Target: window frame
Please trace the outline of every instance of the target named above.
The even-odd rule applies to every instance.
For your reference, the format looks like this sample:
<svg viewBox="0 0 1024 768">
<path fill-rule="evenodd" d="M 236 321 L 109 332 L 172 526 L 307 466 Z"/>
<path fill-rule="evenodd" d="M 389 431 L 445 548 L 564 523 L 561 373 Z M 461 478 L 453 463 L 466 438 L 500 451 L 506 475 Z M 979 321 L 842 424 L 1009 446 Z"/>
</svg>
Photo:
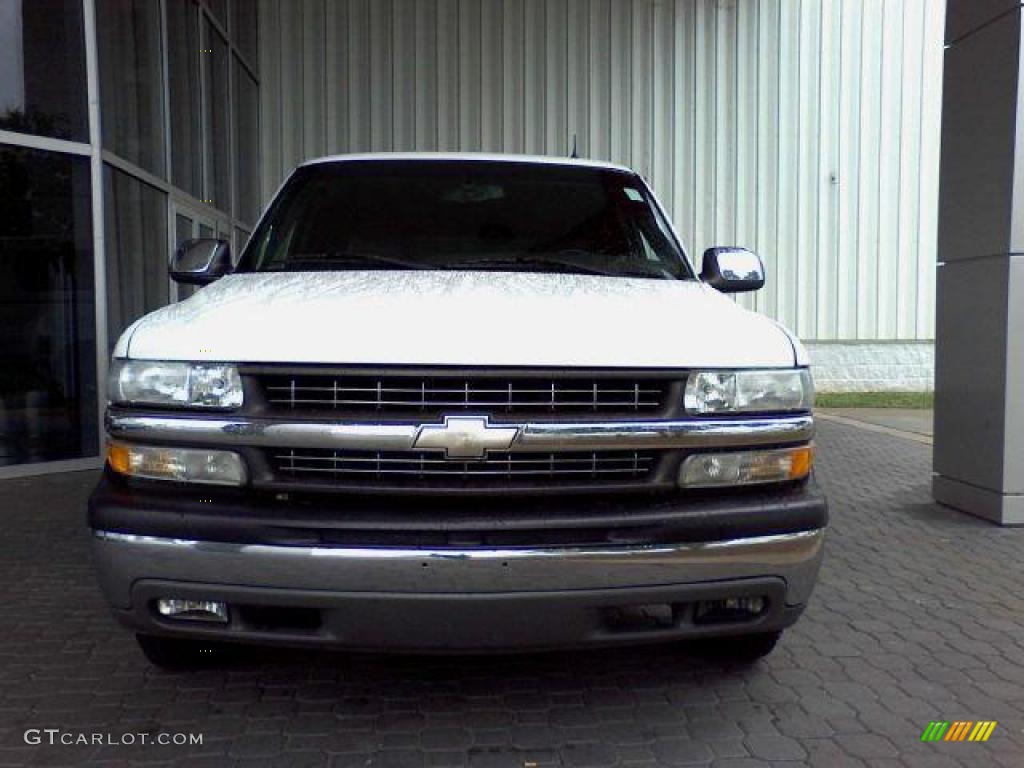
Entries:
<svg viewBox="0 0 1024 768">
<path fill-rule="evenodd" d="M 226 0 L 226 18 L 220 19 L 214 11 L 211 0 L 186 0 L 198 9 L 200 33 L 203 21 L 208 20 L 227 43 L 228 135 L 227 157 L 231 204 L 226 208 L 213 207 L 173 182 L 173 142 L 171 138 L 169 84 L 168 0 L 146 0 L 159 7 L 159 51 L 156 59 L 161 69 L 158 85 L 163 117 L 157 124 L 163 135 L 163 145 L 157 152 L 163 164 L 163 177 L 103 146 L 103 118 L 112 119 L 112 115 L 101 115 L 100 99 L 101 89 L 100 52 L 98 48 L 97 7 L 103 0 L 82 0 L 82 22 L 87 136 L 74 140 L 61 139 L 0 129 L 0 144 L 62 153 L 89 158 L 92 203 L 93 297 L 95 307 L 96 383 L 98 393 L 105 391 L 110 345 L 107 306 L 108 301 L 105 228 L 106 204 L 104 185 L 105 167 L 124 173 L 164 193 L 166 198 L 166 255 L 168 259 L 174 245 L 174 219 L 176 206 L 182 206 L 215 224 L 217 236 L 233 242 L 235 255 L 242 251 L 242 239 L 250 236 L 261 216 L 258 210 L 253 221 L 240 218 L 234 166 L 237 162 L 235 75 L 236 64 L 248 74 L 256 85 L 256 100 L 258 106 L 261 83 L 257 64 L 246 51 L 241 50 L 235 37 L 235 3 L 242 3 L 249 13 L 257 10 L 252 0 Z M 49 461 L 0 467 L 0 479 L 45 474 L 50 472 L 95 469 L 102 466 L 104 438 L 101 429 L 93 452 L 79 459 Z M 97 424 L 102 424 L 105 407 L 104 397 L 97 397 Z M 259 32 L 256 20 L 255 53 L 259 56 Z M 255 167 L 257 188 L 262 168 Z"/>
</svg>

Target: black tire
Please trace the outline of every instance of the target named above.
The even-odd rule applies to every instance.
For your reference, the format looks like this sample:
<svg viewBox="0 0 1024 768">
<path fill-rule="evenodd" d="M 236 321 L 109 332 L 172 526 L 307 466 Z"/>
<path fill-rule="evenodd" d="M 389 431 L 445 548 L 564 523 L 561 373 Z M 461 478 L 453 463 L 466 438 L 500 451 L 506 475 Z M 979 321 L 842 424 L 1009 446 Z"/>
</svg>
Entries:
<svg viewBox="0 0 1024 768">
<path fill-rule="evenodd" d="M 782 630 L 771 632 L 713 638 L 702 641 L 701 650 L 706 655 L 719 660 L 743 663 L 752 663 L 770 654 L 775 647 L 782 634 Z"/>
<path fill-rule="evenodd" d="M 213 666 L 224 660 L 226 655 L 225 646 L 221 644 L 188 639 L 166 637 L 142 634 L 137 634 L 136 638 L 140 648 L 149 662 L 155 666 L 170 671 L 182 671 Z"/>
</svg>

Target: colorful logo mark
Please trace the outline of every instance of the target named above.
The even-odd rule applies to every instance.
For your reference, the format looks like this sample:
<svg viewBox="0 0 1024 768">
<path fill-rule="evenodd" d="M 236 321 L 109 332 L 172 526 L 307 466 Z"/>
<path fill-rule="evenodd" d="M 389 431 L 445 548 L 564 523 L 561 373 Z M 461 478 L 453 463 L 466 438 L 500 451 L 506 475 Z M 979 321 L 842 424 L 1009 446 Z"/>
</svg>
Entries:
<svg viewBox="0 0 1024 768">
<path fill-rule="evenodd" d="M 997 724 L 997 721 L 931 721 L 921 736 L 921 742 L 954 741 L 958 742 L 967 741 L 983 742 L 988 740 Z"/>
</svg>

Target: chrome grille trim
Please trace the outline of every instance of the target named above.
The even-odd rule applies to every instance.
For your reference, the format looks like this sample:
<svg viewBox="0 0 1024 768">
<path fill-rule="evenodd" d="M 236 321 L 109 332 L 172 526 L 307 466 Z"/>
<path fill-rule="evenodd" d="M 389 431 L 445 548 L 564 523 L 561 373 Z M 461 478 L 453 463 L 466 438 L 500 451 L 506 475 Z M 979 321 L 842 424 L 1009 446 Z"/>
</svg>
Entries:
<svg viewBox="0 0 1024 768">
<path fill-rule="evenodd" d="M 391 376 L 383 377 L 348 375 L 310 374 L 261 374 L 257 376 L 269 405 L 287 411 L 322 410 L 368 410 L 376 412 L 399 410 L 428 412 L 440 409 L 460 409 L 483 413 L 540 412 L 657 412 L 665 406 L 671 381 L 655 379 L 553 378 L 533 377 L 525 378 L 434 376 Z"/>
<path fill-rule="evenodd" d="M 658 461 L 658 455 L 636 451 L 598 451 L 574 453 L 530 453 L 492 452 L 482 459 L 460 460 L 445 459 L 434 452 L 417 451 L 401 452 L 371 452 L 290 450 L 268 449 L 267 456 L 273 470 L 279 478 L 310 480 L 314 482 L 375 480 L 391 485 L 419 479 L 480 480 L 498 485 L 503 481 L 556 482 L 640 480 L 648 477 Z"/>
<path fill-rule="evenodd" d="M 387 451 L 412 449 L 421 425 L 413 423 L 376 423 L 333 421 L 286 421 L 240 417 L 200 417 L 193 415 L 141 415 L 107 410 L 106 429 L 115 438 L 224 447 L 252 446 L 257 447 Z M 814 436 L 814 421 L 810 413 L 790 416 L 729 419 L 651 420 L 565 423 L 524 422 L 516 424 L 521 430 L 509 451 L 635 450 L 738 447 L 805 442 Z"/>
</svg>

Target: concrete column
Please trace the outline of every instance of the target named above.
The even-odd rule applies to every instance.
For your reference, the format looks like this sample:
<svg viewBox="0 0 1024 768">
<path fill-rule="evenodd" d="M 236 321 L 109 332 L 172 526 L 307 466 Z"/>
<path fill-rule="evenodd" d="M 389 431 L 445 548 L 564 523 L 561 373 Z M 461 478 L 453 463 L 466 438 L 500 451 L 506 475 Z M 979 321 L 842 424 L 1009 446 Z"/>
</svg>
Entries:
<svg viewBox="0 0 1024 768">
<path fill-rule="evenodd" d="M 1020 3 L 1007 0 L 948 0 L 947 12 L 940 182 L 936 336 L 936 399 L 933 496 L 940 502 L 1003 524 L 1024 524 L 1024 67 L 1024 16 Z"/>
</svg>

